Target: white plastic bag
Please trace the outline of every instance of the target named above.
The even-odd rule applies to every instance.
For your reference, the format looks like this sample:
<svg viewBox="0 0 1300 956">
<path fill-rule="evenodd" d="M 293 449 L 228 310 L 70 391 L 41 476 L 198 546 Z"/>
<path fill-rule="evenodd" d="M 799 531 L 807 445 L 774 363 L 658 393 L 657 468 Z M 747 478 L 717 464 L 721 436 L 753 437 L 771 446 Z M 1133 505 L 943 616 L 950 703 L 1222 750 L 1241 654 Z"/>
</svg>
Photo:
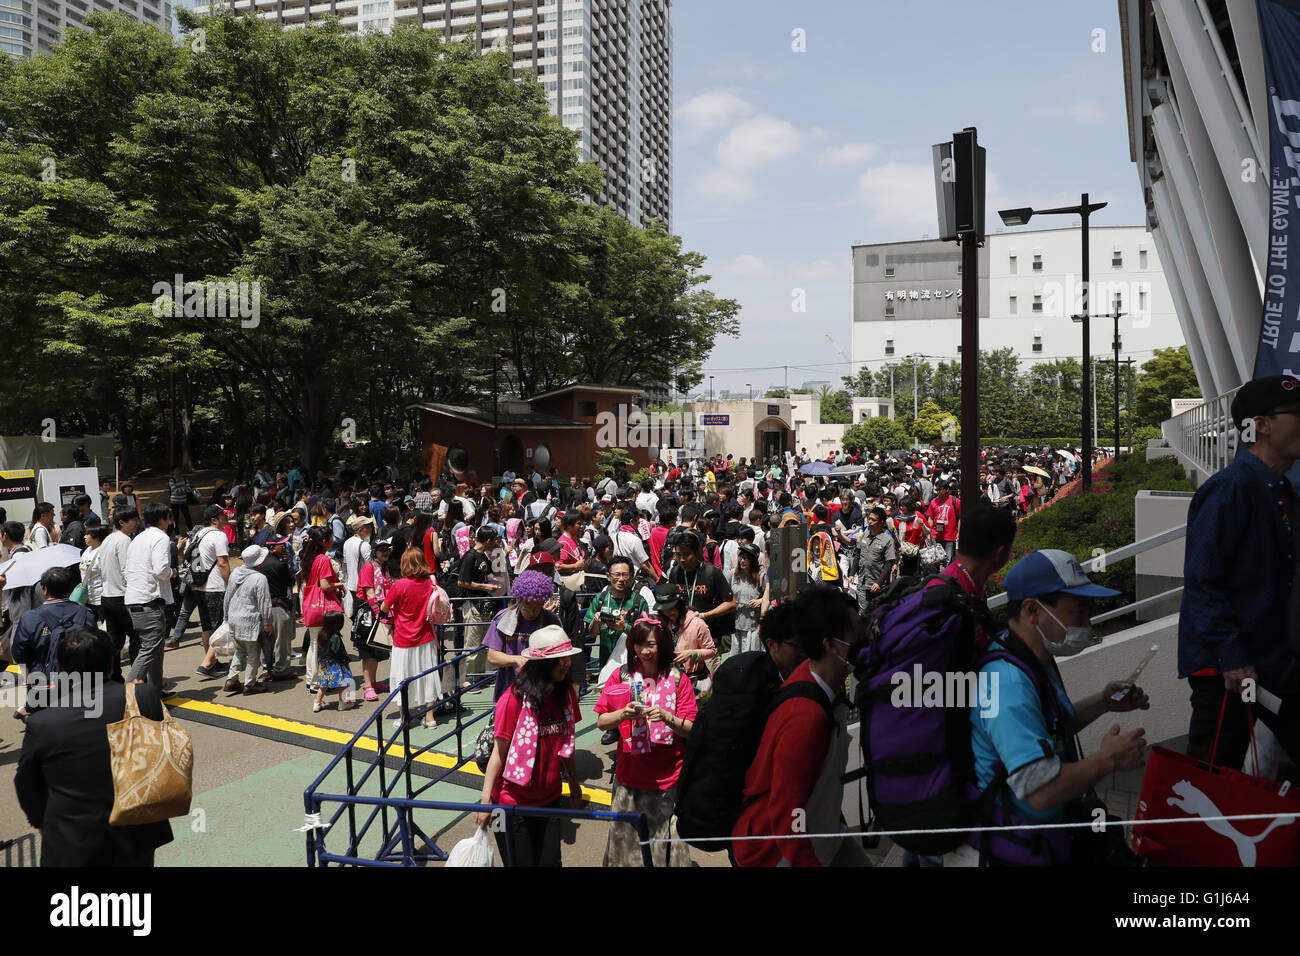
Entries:
<svg viewBox="0 0 1300 956">
<path fill-rule="evenodd" d="M 454 846 L 445 863 L 445 867 L 492 867 L 494 859 L 492 841 L 486 829 L 478 828 L 472 837 L 461 840 Z"/>
<path fill-rule="evenodd" d="M 209 640 L 209 646 L 219 660 L 231 660 L 234 654 L 234 640 L 232 631 L 228 623 L 223 622 L 213 633 Z"/>
<path fill-rule="evenodd" d="M 598 684 L 602 688 L 612 675 L 627 663 L 626 635 L 622 635 L 615 644 L 607 662 L 600 672 L 598 678 Z"/>
</svg>

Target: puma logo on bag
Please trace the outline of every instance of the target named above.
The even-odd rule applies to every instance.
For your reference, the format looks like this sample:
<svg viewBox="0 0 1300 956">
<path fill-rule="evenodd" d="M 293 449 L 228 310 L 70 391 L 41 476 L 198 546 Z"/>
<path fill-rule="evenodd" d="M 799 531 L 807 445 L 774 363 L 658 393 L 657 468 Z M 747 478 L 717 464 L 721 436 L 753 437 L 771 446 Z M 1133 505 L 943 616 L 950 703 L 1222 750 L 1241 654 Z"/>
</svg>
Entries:
<svg viewBox="0 0 1300 956">
<path fill-rule="evenodd" d="M 1259 835 L 1252 837 L 1241 833 L 1227 820 L 1206 820 L 1206 827 L 1233 841 L 1243 867 L 1255 867 L 1257 858 L 1257 845 L 1263 842 L 1275 828 L 1295 822 L 1296 817 L 1292 815 L 1275 818 Z M 1185 779 L 1173 785 L 1172 791 L 1179 796 L 1167 798 L 1168 805 L 1177 807 L 1190 815 L 1206 818 L 1224 816 L 1209 797 Z"/>
</svg>

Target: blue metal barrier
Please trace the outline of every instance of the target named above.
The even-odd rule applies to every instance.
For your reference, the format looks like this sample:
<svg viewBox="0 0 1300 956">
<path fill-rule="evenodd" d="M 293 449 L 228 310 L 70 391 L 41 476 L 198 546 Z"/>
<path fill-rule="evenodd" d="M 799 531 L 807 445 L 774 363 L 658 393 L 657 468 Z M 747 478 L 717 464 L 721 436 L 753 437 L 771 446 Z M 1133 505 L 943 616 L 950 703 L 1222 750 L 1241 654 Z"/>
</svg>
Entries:
<svg viewBox="0 0 1300 956">
<path fill-rule="evenodd" d="M 635 826 L 642 841 L 649 840 L 644 814 L 596 810 L 578 810 L 453 803 L 421 799 L 421 795 L 474 759 L 464 752 L 464 732 L 479 723 L 493 713 L 490 707 L 466 720 L 462 697 L 495 681 L 495 670 L 483 675 L 467 674 L 472 684 L 412 710 L 408 686 L 432 673 L 455 672 L 455 666 L 481 651 L 475 648 L 443 662 L 395 687 L 303 794 L 310 827 L 326 802 L 339 804 L 327 821 L 319 816 L 319 826 L 306 832 L 308 865 L 348 864 L 374 866 L 413 866 L 419 862 L 444 861 L 448 855 L 415 823 L 415 809 L 476 811 L 502 810 L 508 818 L 516 814 L 625 822 Z M 454 709 L 455 722 L 444 725 L 450 729 L 419 749 L 412 751 L 410 729 L 414 721 L 448 706 Z M 413 763 L 431 751 L 450 757 L 434 748 L 455 736 L 454 764 L 418 781 L 413 780 Z M 326 836 L 345 819 L 348 843 L 346 853 L 326 850 Z M 346 794 L 321 793 L 325 780 L 342 764 L 345 770 Z M 379 849 L 373 857 L 360 855 L 360 845 L 379 821 Z M 400 709 L 401 726 L 385 737 L 382 719 L 395 702 Z M 360 740 L 374 738 L 376 752 L 357 753 Z M 379 795 L 363 795 L 360 790 L 373 782 L 378 785 Z M 513 838 L 507 825 L 506 834 L 508 857 L 513 862 Z M 642 842 L 643 860 L 650 866 L 649 844 Z M 440 627 L 465 626 L 464 622 L 450 622 Z M 413 848 L 416 840 L 423 842 L 422 850 Z M 362 821 L 366 807 L 372 808 Z"/>
</svg>

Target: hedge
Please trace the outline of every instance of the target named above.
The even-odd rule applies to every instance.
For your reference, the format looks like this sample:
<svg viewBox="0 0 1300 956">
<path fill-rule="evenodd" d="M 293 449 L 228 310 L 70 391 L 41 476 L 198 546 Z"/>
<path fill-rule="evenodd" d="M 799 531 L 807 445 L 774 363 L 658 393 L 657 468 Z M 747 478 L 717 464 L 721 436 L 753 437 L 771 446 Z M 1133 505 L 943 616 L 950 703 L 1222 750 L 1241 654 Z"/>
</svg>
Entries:
<svg viewBox="0 0 1300 956">
<path fill-rule="evenodd" d="M 1109 461 L 1094 472 L 1093 492 L 1084 494 L 1076 481 L 1062 488 L 1046 508 L 1027 517 L 1019 523 L 1011 561 L 990 579 L 986 592 L 991 595 L 1002 592 L 1002 582 L 1014 563 L 1031 551 L 1050 548 L 1068 551 L 1082 562 L 1093 559 L 1095 548 L 1107 552 L 1134 541 L 1134 498 L 1139 490 L 1194 491 L 1181 465 L 1171 458 L 1162 458 L 1147 462 L 1139 456 L 1129 456 L 1117 462 Z M 1135 561 L 1130 558 L 1093 574 L 1093 581 L 1124 593 L 1116 598 L 1093 601 L 1093 611 L 1097 613 L 1131 603 L 1135 592 Z"/>
</svg>

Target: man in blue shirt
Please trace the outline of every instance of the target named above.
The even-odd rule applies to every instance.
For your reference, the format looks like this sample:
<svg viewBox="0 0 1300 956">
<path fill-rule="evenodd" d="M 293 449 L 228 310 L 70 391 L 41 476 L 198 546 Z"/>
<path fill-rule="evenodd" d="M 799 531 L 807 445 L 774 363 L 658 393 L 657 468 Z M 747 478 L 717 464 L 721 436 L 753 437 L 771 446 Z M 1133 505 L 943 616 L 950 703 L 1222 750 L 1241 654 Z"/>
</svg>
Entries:
<svg viewBox="0 0 1300 956">
<path fill-rule="evenodd" d="M 1004 582 L 1008 598 L 1008 629 L 990 642 L 990 659 L 980 669 L 979 685 L 989 689 L 988 699 L 971 707 L 972 745 L 978 787 L 984 791 L 1002 771 L 1014 822 L 1044 823 L 1061 822 L 1067 805 L 1079 799 L 1111 772 L 1140 768 L 1144 762 L 1146 742 L 1141 728 L 1121 733 L 1118 723 L 1106 733 L 1097 751 L 1081 760 L 1074 746 L 1074 735 L 1105 713 L 1150 708 L 1142 689 L 1122 681 L 1112 681 L 1098 693 L 1071 702 L 1053 658 L 1071 656 L 1096 643 L 1089 626 L 1091 599 L 1121 593 L 1092 583 L 1072 554 L 1057 550 L 1039 550 L 1026 555 L 1009 572 Z M 972 844 L 945 855 L 945 865 L 978 865 L 980 853 Z M 1058 844 L 1053 854 L 1068 856 L 1068 831 L 1044 831 Z M 999 847 L 990 843 L 991 853 L 999 858 Z M 1013 863 L 1048 862 L 1017 858 Z"/>
<path fill-rule="evenodd" d="M 1179 625 L 1179 677 L 1187 678 L 1192 691 L 1188 754 L 1198 758 L 1207 758 L 1223 710 L 1224 714 L 1215 762 L 1239 769 L 1244 759 L 1250 735 L 1242 695 L 1255 697 L 1261 687 L 1288 702 L 1277 716 L 1263 706 L 1252 711 L 1266 722 L 1293 759 L 1300 758 L 1300 680 L 1296 668 L 1299 616 L 1291 606 L 1300 516 L 1300 499 L 1285 475 L 1300 456 L 1300 379 L 1279 374 L 1243 384 L 1232 402 L 1231 415 L 1241 432 L 1242 448 L 1233 463 L 1208 479 L 1195 494 L 1188 512 L 1183 591 Z"/>
</svg>

